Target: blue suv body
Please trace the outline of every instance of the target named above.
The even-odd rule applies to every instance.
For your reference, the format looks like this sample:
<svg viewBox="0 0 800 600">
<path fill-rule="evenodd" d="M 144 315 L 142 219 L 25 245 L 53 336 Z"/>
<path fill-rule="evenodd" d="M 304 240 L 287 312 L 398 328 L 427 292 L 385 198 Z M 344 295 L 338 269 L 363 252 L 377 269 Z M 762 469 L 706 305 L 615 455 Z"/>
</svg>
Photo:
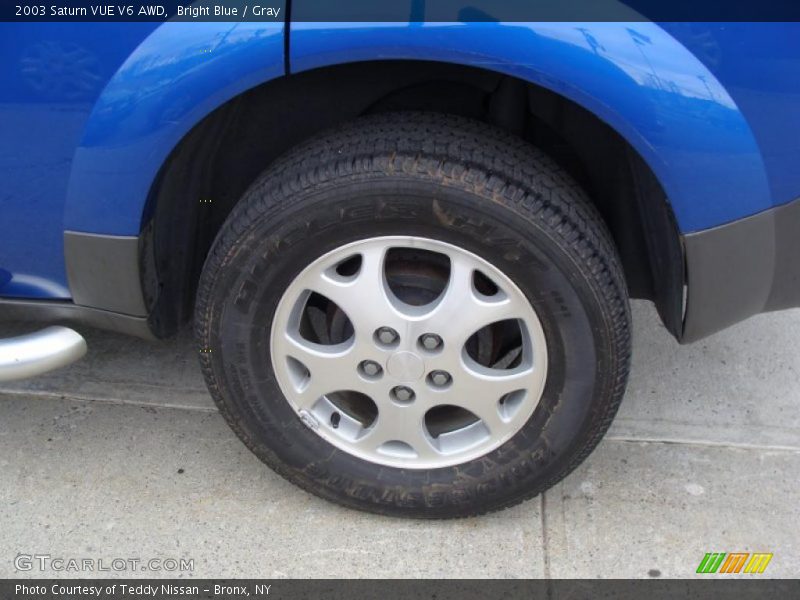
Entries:
<svg viewBox="0 0 800 600">
<path fill-rule="evenodd" d="M 231 23 L 32 23 L 0 25 L 3 63 L 0 67 L 0 162 L 5 189 L 0 201 L 0 297 L 68 302 L 141 318 L 147 314 L 144 300 L 102 303 L 76 289 L 84 267 L 72 261 L 64 233 L 140 239 L 154 215 L 152 201 L 167 160 L 207 116 L 249 91 L 306 73 L 386 61 L 459 65 L 508 76 L 570 100 L 612 128 L 644 161 L 664 190 L 685 253 L 701 233 L 764 213 L 789 204 L 800 195 L 800 38 L 794 23 L 661 24 L 643 23 Z M 771 306 L 768 293 L 776 274 L 774 224 L 763 224 L 739 254 L 720 256 L 721 267 L 737 271 L 742 289 L 716 290 L 741 297 L 721 299 L 731 308 L 715 306 L 710 317 L 695 303 L 709 300 L 706 266 L 688 260 L 686 324 L 669 327 L 679 339 L 695 338 Z M 128 256 L 129 264 L 109 266 L 117 278 L 128 275 L 125 290 L 139 286 L 138 256 Z M 285 118 L 314 119 L 281 105 Z M 786 292 L 776 307 L 795 302 Z M 690 322 L 696 310 L 704 322 Z"/>
<path fill-rule="evenodd" d="M 191 319 L 200 277 L 219 232 L 267 166 L 335 126 L 377 113 L 454 115 L 485 124 L 543 150 L 584 189 L 614 244 L 629 296 L 653 300 L 667 329 L 681 342 L 691 342 L 760 312 L 800 306 L 800 91 L 800 27 L 797 23 L 513 22 L 318 22 L 297 19 L 306 0 L 292 0 L 292 5 L 277 3 L 279 19 L 260 22 L 1 23 L 0 33 L 0 173 L 0 314 L 4 318 L 85 324 L 149 338 L 166 338 Z M 82 340 L 57 327 L 51 336 L 25 340 L 28 358 L 0 360 L 0 378 L 29 375 L 65 364 L 85 352 Z M 366 365 L 375 373 L 390 373 L 388 365 Z M 315 416 L 301 413 L 303 423 L 315 429 Z"/>
</svg>

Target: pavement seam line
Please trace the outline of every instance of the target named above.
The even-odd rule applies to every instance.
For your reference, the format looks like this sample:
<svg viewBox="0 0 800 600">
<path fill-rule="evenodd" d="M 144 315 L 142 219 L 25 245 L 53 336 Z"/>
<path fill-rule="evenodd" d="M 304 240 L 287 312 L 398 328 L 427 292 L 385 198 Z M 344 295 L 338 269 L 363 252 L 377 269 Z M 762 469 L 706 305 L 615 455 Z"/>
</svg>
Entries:
<svg viewBox="0 0 800 600">
<path fill-rule="evenodd" d="M 751 450 L 776 451 L 800 453 L 800 447 L 780 445 L 769 445 L 751 444 L 731 442 L 719 442 L 698 440 L 679 438 L 638 438 L 610 435 L 605 437 L 603 441 L 608 441 L 626 443 L 655 444 L 676 445 L 684 445 L 708 447 Z"/>
<path fill-rule="evenodd" d="M 25 391 L 18 391 L 0 390 L 0 396 L 4 395 L 11 396 L 30 396 L 58 400 L 85 402 L 95 402 L 110 405 L 120 405 L 183 410 L 212 413 L 218 413 L 218 408 L 211 406 L 206 407 L 177 404 L 160 404 L 131 400 L 104 398 L 100 398 L 92 396 L 83 396 L 75 394 L 64 394 L 53 392 L 37 391 L 33 390 Z"/>
<path fill-rule="evenodd" d="M 543 562 L 543 575 L 545 580 L 549 580 L 551 577 L 551 567 L 549 545 L 549 540 L 546 513 L 546 491 L 541 493 L 540 500 L 542 538 Z M 552 595 L 552 591 L 548 583 L 547 597 L 550 598 Z"/>
</svg>

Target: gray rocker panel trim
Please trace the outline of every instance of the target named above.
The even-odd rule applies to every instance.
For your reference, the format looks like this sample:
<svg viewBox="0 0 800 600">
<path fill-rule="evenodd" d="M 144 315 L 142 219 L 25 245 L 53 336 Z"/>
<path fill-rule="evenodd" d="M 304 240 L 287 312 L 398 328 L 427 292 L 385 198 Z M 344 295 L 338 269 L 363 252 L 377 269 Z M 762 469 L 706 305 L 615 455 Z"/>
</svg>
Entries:
<svg viewBox="0 0 800 600">
<path fill-rule="evenodd" d="M 785 205 L 711 229 L 685 235 L 684 240 L 688 290 L 683 330 L 680 342 L 685 343 L 695 341 L 759 313 L 800 306 L 800 208 L 800 198 Z"/>
<path fill-rule="evenodd" d="M 147 311 L 142 291 L 140 275 L 139 236 L 115 236 L 66 231 L 64 235 L 64 249 L 67 277 L 74 304 L 137 317 L 146 317 Z"/>
</svg>

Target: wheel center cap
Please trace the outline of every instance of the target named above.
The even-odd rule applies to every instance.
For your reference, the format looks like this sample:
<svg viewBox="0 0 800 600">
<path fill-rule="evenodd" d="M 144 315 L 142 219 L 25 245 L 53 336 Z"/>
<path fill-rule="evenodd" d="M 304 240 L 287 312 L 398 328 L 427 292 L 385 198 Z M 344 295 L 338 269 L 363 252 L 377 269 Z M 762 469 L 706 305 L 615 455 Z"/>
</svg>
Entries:
<svg viewBox="0 0 800 600">
<path fill-rule="evenodd" d="M 393 377 L 401 381 L 413 381 L 422 377 L 425 369 L 423 360 L 419 356 L 412 352 L 406 351 L 401 351 L 393 354 L 387 362 L 387 372 Z"/>
</svg>

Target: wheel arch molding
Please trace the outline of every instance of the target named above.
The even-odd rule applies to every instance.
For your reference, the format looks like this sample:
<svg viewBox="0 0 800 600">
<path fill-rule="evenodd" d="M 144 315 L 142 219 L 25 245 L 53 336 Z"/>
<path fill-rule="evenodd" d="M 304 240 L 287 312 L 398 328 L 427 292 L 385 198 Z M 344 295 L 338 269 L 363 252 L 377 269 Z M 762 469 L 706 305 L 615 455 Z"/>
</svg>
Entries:
<svg viewBox="0 0 800 600">
<path fill-rule="evenodd" d="M 194 136 L 222 134 L 226 125 L 238 118 L 235 105 L 242 97 L 308 74 L 373 60 L 377 55 L 389 62 L 424 62 L 465 67 L 532 84 L 584 109 L 609 127 L 634 150 L 633 169 L 645 174 L 657 215 L 635 217 L 644 222 L 638 243 L 649 246 L 651 272 L 638 296 L 654 298 L 670 332 L 681 337 L 684 275 L 680 234 L 700 230 L 756 210 L 770 199 L 759 153 L 746 121 L 716 78 L 678 42 L 653 23 L 591 23 L 584 26 L 472 23 L 456 28 L 446 24 L 429 24 L 421 28 L 382 25 L 374 30 L 361 24 L 329 24 L 328 29 L 293 23 L 289 61 L 294 76 L 284 77 L 282 28 L 264 30 L 261 24 L 242 24 L 232 29 L 215 24 L 187 46 L 183 66 L 194 64 L 191 54 L 210 40 L 216 40 L 214 60 L 176 79 L 173 90 L 159 98 L 165 84 L 159 76 L 175 72 L 173 67 L 159 66 L 154 58 L 165 51 L 169 32 L 163 25 L 146 40 L 113 78 L 94 110 L 73 167 L 65 217 L 66 229 L 79 233 L 101 233 L 120 237 L 139 236 L 140 259 L 135 273 L 153 328 L 161 335 L 169 334 L 191 311 L 192 291 L 203 257 L 171 273 L 158 264 L 178 263 L 194 250 L 205 253 L 215 230 L 197 231 L 198 224 L 210 220 L 203 207 L 192 206 L 183 212 L 172 207 L 159 226 L 188 230 L 179 236 L 183 248 L 163 247 L 154 224 L 171 161 L 191 159 L 185 143 Z M 653 244 L 644 234 L 666 228 L 667 234 Z M 186 195 L 191 204 L 207 201 L 197 189 Z M 210 218 L 217 229 L 228 208 Z M 222 203 L 229 207 L 236 198 L 223 198 Z M 700 195 L 712 189 L 715 198 Z M 654 59 L 668 56 L 667 65 Z M 127 96 L 135 90 L 136 103 Z M 666 269 L 655 273 L 653 265 Z M 165 287 L 165 279 L 177 279 Z"/>
<path fill-rule="evenodd" d="M 74 156 L 67 193 L 64 220 L 65 230 L 120 236 L 138 235 L 147 219 L 147 198 L 162 166 L 184 137 L 212 111 L 245 91 L 284 74 L 283 23 L 187 23 L 171 22 L 159 26 L 137 47 L 108 82 L 93 108 Z"/>
<path fill-rule="evenodd" d="M 741 111 L 713 74 L 681 44 L 655 23 L 522 24 L 487 23 L 406 25 L 343 23 L 318 24 L 292 23 L 288 62 L 292 73 L 377 59 L 427 61 L 466 65 L 507 75 L 549 90 L 585 108 L 621 135 L 652 169 L 669 198 L 682 234 L 713 227 L 770 208 L 768 186 L 758 146 Z M 170 23 L 158 27 L 134 52 L 111 79 L 95 105 L 74 158 L 65 211 L 65 230 L 116 235 L 137 235 L 147 218 L 146 201 L 164 163 L 188 133 L 214 110 L 244 92 L 285 74 L 283 23 L 200 24 Z"/>
</svg>

